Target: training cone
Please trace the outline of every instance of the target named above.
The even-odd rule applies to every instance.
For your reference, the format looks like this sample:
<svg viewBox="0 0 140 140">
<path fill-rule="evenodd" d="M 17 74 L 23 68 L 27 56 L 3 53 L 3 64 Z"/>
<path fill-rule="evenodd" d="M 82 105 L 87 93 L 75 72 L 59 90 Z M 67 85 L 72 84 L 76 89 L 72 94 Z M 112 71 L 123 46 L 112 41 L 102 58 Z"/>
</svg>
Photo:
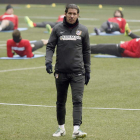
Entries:
<svg viewBox="0 0 140 140">
<path fill-rule="evenodd" d="M 98 7 L 101 9 L 104 7 L 100 4 Z"/>
<path fill-rule="evenodd" d="M 118 10 L 123 11 L 123 8 L 121 7 L 118 8 L 120 9 Z"/>
<path fill-rule="evenodd" d="M 28 3 L 28 5 L 26 5 L 26 8 L 30 8 L 31 7 Z"/>
<path fill-rule="evenodd" d="M 56 7 L 56 4 L 54 3 L 52 3 L 52 7 Z"/>
</svg>

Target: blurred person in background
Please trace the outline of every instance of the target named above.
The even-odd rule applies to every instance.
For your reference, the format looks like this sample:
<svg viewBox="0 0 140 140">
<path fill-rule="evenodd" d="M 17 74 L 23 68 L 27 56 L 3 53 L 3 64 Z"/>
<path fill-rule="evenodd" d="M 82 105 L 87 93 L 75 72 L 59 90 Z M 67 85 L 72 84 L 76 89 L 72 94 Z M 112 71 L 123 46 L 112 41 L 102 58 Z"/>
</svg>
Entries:
<svg viewBox="0 0 140 140">
<path fill-rule="evenodd" d="M 129 41 L 126 41 L 120 44 L 104 44 L 90 45 L 91 47 L 91 54 L 105 54 L 114 55 L 118 57 L 125 57 L 140 58 L 140 38 L 135 38 L 137 39 L 133 39 Z"/>
<path fill-rule="evenodd" d="M 31 52 L 33 52 L 41 48 L 48 43 L 48 40 L 45 40 L 43 39 L 39 41 L 33 42 L 35 43 L 30 43 L 29 40 L 23 39 L 22 38 L 19 30 L 14 30 L 12 34 L 12 37 L 14 38 L 7 40 L 7 56 L 9 57 L 13 57 L 15 53 L 22 57 L 25 56 L 29 57 L 33 57 L 35 55 Z"/>
<path fill-rule="evenodd" d="M 6 12 L 2 15 L 0 17 L 0 31 L 10 30 L 14 30 L 18 28 L 18 16 L 14 15 L 14 10 L 12 6 L 11 5 L 7 5 L 6 8 Z"/>
<path fill-rule="evenodd" d="M 96 34 L 97 35 L 98 35 L 102 32 L 111 33 L 117 31 L 121 32 L 119 33 L 124 33 L 125 31 L 126 20 L 123 18 L 123 14 L 121 10 L 116 10 L 114 13 L 114 17 L 110 18 L 105 22 L 103 23 L 99 29 L 98 28 L 94 28 L 94 30 Z"/>
<path fill-rule="evenodd" d="M 52 22 L 46 21 L 38 23 L 33 22 L 28 16 L 25 16 L 24 18 L 29 27 L 33 28 L 34 27 L 46 28 L 49 33 L 51 33 L 53 27 L 57 24 L 64 21 L 63 20 L 63 19 L 65 15 L 59 15 L 59 16 L 56 22 Z"/>
</svg>

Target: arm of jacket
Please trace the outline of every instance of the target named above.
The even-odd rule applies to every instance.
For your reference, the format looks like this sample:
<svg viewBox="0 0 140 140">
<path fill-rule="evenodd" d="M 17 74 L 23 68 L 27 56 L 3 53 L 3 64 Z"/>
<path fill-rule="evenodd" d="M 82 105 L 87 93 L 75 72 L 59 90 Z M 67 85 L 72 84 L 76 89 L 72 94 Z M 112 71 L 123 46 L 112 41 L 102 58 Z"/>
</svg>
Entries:
<svg viewBox="0 0 140 140">
<path fill-rule="evenodd" d="M 27 57 L 30 57 L 28 58 L 33 57 L 32 48 L 30 42 L 27 40 L 26 39 L 25 45 L 25 49 Z"/>
<path fill-rule="evenodd" d="M 18 16 L 15 15 L 15 24 L 14 29 L 17 29 L 18 27 Z"/>
<path fill-rule="evenodd" d="M 7 40 L 7 56 L 9 57 L 13 57 L 12 48 L 11 50 L 11 46 L 10 43 L 11 45 L 10 40 Z"/>
<path fill-rule="evenodd" d="M 55 27 L 54 27 L 51 34 L 48 42 L 46 46 L 46 58 L 45 56 L 46 61 L 45 59 L 45 64 L 52 63 L 52 59 L 54 51 L 55 51 L 55 47 L 57 43 L 57 38 L 56 31 Z"/>
<path fill-rule="evenodd" d="M 0 21 L 2 21 L 2 15 L 0 15 Z"/>
<path fill-rule="evenodd" d="M 86 27 L 85 35 L 83 39 L 83 58 L 85 70 L 86 72 L 90 73 L 90 65 L 91 61 L 90 63 L 90 57 L 91 51 L 89 41 L 89 34 L 87 29 Z"/>
<path fill-rule="evenodd" d="M 122 25 L 120 29 L 120 32 L 122 33 L 126 32 L 125 31 L 126 20 L 122 18 Z"/>
</svg>

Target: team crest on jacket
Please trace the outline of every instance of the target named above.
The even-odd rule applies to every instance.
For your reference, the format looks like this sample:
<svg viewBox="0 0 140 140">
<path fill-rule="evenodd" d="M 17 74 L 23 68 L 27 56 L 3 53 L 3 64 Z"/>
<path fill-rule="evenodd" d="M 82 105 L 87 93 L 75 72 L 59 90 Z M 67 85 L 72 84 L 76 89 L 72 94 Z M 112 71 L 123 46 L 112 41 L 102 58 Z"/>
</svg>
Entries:
<svg viewBox="0 0 140 140">
<path fill-rule="evenodd" d="M 76 33 L 76 35 L 81 35 L 82 33 L 82 31 L 81 30 L 77 30 Z"/>
</svg>

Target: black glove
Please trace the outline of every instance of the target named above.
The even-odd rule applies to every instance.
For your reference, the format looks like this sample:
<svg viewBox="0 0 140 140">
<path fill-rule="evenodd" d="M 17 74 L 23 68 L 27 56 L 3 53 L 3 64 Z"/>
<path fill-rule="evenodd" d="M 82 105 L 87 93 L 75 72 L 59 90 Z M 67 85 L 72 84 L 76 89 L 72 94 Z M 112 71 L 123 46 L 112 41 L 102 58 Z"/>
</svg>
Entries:
<svg viewBox="0 0 140 140">
<path fill-rule="evenodd" d="M 119 53 L 123 53 L 125 49 L 120 47 L 118 47 L 118 49 Z"/>
<path fill-rule="evenodd" d="M 53 73 L 52 70 L 52 65 L 53 64 L 50 63 L 46 64 L 46 70 L 49 74 Z"/>
<path fill-rule="evenodd" d="M 85 84 L 87 85 L 90 79 L 90 73 L 86 72 L 85 75 Z"/>
</svg>

